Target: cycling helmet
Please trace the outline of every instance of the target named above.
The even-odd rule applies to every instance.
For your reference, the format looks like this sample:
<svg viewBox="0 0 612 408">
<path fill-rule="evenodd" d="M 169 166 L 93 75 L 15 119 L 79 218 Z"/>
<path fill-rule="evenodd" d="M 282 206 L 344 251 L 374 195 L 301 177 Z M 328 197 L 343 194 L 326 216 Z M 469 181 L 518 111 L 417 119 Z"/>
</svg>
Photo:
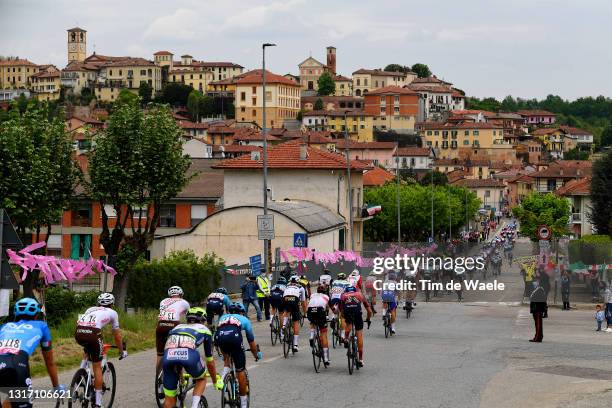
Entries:
<svg viewBox="0 0 612 408">
<path fill-rule="evenodd" d="M 307 279 L 306 275 L 302 275 L 301 274 L 300 279 L 304 280 L 308 280 Z"/>
<path fill-rule="evenodd" d="M 14 315 L 17 316 L 25 315 L 30 316 L 36 316 L 41 311 L 40 307 L 38 303 L 35 299 L 31 298 L 23 298 L 15 303 L 14 308 Z"/>
<path fill-rule="evenodd" d="M 317 288 L 317 293 L 327 293 L 327 287 L 324 285 L 319 285 Z"/>
<path fill-rule="evenodd" d="M 186 317 L 186 321 L 189 323 L 202 323 L 206 318 L 206 310 L 200 307 L 191 307 L 187 312 Z"/>
<path fill-rule="evenodd" d="M 228 308 L 228 312 L 231 314 L 242 314 L 246 313 L 246 311 L 242 303 L 234 302 L 230 304 Z"/>
<path fill-rule="evenodd" d="M 349 286 L 345 288 L 345 292 L 348 293 L 353 292 L 357 292 L 357 290 L 355 286 Z"/>
<path fill-rule="evenodd" d="M 226 295 L 228 294 L 228 292 L 226 288 L 222 287 L 219 288 L 215 290 L 216 293 L 220 293 Z"/>
<path fill-rule="evenodd" d="M 346 274 L 344 273 L 340 273 L 337 275 L 337 279 L 340 280 L 345 280 L 346 278 Z"/>
<path fill-rule="evenodd" d="M 287 279 L 284 277 L 279 277 L 277 280 L 276 284 L 283 285 L 285 285 L 287 283 Z"/>
<path fill-rule="evenodd" d="M 350 275 L 351 276 L 355 277 L 359 277 L 360 275 L 360 274 L 359 270 L 356 269 L 352 271 Z"/>
<path fill-rule="evenodd" d="M 326 268 L 324 269 L 323 270 L 322 274 L 330 274 L 330 270 Z"/>
<path fill-rule="evenodd" d="M 102 293 L 98 296 L 97 300 L 97 304 L 100 306 L 109 306 L 114 304 L 115 300 L 115 298 L 113 294 L 109 293 Z"/>
<path fill-rule="evenodd" d="M 168 296 L 172 297 L 173 296 L 183 296 L 184 293 L 181 287 L 177 286 L 173 286 L 168 289 Z"/>
<path fill-rule="evenodd" d="M 293 283 L 298 283 L 299 281 L 299 277 L 296 275 L 294 275 L 290 277 L 290 282 Z"/>
</svg>

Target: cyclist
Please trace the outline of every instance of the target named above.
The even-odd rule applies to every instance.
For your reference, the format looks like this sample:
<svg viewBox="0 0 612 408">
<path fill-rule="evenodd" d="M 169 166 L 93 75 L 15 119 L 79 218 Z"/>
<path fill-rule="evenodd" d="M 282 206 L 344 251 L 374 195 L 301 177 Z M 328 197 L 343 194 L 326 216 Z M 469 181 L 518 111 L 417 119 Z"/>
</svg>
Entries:
<svg viewBox="0 0 612 408">
<path fill-rule="evenodd" d="M 229 313 L 221 316 L 215 336 L 215 343 L 221 350 L 224 356 L 224 368 L 222 376 L 224 378 L 230 372 L 230 358 L 233 362 L 239 385 L 239 392 L 241 403 L 241 408 L 247 408 L 248 401 L 247 394 L 247 379 L 245 374 L 246 362 L 246 358 L 243 343 L 242 331 L 244 331 L 249 344 L 250 350 L 256 360 L 262 359 L 262 353 L 258 350 L 258 346 L 255 342 L 252 326 L 248 318 L 244 316 L 245 312 L 245 308 L 242 304 L 234 302 L 228 308 Z"/>
<path fill-rule="evenodd" d="M 277 279 L 276 284 L 271 287 L 270 294 L 270 304 L 272 311 L 270 319 L 270 325 L 272 326 L 273 317 L 283 313 L 283 299 L 284 291 L 286 287 L 287 280 L 282 276 Z"/>
<path fill-rule="evenodd" d="M 330 272 L 328 269 L 324 269 L 322 273 L 319 278 L 319 285 L 323 285 L 325 287 L 326 291 L 325 293 L 329 296 L 329 290 L 331 285 L 332 279 Z"/>
<path fill-rule="evenodd" d="M 161 368 L 161 360 L 164 353 L 164 348 L 169 332 L 180 323 L 181 318 L 185 315 L 190 307 L 189 303 L 183 299 L 183 291 L 181 287 L 177 286 L 173 286 L 168 289 L 168 298 L 163 299 L 160 303 L 158 320 L 156 328 L 156 348 L 157 354 L 156 371 L 158 375 Z"/>
<path fill-rule="evenodd" d="M 337 279 L 332 282 L 330 290 L 330 298 L 329 305 L 332 311 L 333 317 L 337 323 L 337 316 L 339 312 L 339 305 L 341 298 L 341 296 L 349 285 L 349 283 L 346 279 L 346 273 L 340 273 L 337 275 Z M 343 342 L 344 340 L 344 323 L 343 321 L 341 327 L 336 329 L 340 332 L 340 336 Z"/>
<path fill-rule="evenodd" d="M 321 284 L 317 287 L 317 293 L 313 294 L 308 304 L 307 317 L 311 324 L 310 331 L 310 344 L 313 348 L 316 329 L 318 325 L 320 332 L 321 345 L 323 349 L 323 356 L 324 364 L 326 367 L 330 364 L 329 355 L 327 328 L 327 316 L 329 297 L 326 293 L 327 287 Z"/>
<path fill-rule="evenodd" d="M 383 284 L 381 296 L 383 306 L 383 310 L 388 312 L 390 314 L 391 332 L 395 335 L 395 325 L 397 310 L 397 291 L 395 288 L 396 280 L 387 279 Z"/>
<path fill-rule="evenodd" d="M 311 295 L 311 291 L 310 282 L 306 276 L 305 275 L 301 275 L 299 279 L 299 281 L 300 285 L 304 288 L 305 292 L 306 298 L 309 299 Z"/>
<path fill-rule="evenodd" d="M 87 364 L 87 357 L 91 362 L 93 367 L 94 377 L 95 403 L 94 408 L 102 406 L 103 386 L 103 376 L 101 363 L 103 356 L 103 348 L 102 331 L 103 327 L 110 323 L 115 342 L 120 354 L 120 359 L 127 357 L 128 353 L 123 348 L 123 344 L 120 331 L 118 314 L 113 308 L 115 297 L 110 293 L 101 293 L 97 299 L 97 306 L 88 308 L 85 312 L 78 320 L 75 335 L 76 342 L 84 348 L 85 353 L 84 358 L 81 363 L 81 368 L 85 368 Z"/>
<path fill-rule="evenodd" d="M 212 327 L 216 314 L 220 318 L 224 313 L 224 308 L 227 309 L 231 303 L 229 298 L 227 289 L 223 287 L 218 288 L 212 293 L 207 297 L 206 306 L 206 318 L 208 326 Z"/>
<path fill-rule="evenodd" d="M 15 321 L 4 324 L 0 329 L 0 384 L 4 387 L 10 388 L 23 387 L 31 390 L 31 381 L 29 367 L 29 357 L 35 352 L 36 348 L 40 345 L 48 374 L 54 387 L 59 390 L 64 390 L 63 386 L 59 385 L 58 376 L 53 354 L 51 332 L 46 322 L 37 319 L 41 314 L 41 310 L 37 301 L 32 298 L 23 298 L 15 303 L 14 308 Z M 6 401 L 2 406 L 6 408 L 11 407 L 24 408 L 33 406 L 31 402 L 25 402 L 19 403 Z"/>
<path fill-rule="evenodd" d="M 376 290 L 374 286 L 375 282 L 378 279 L 375 273 L 371 271 L 365 281 L 364 287 L 365 291 L 366 299 L 372 308 L 373 315 L 377 314 L 376 313 L 375 309 L 376 301 Z"/>
<path fill-rule="evenodd" d="M 348 280 L 351 286 L 355 286 L 359 291 L 362 291 L 362 279 L 360 275 L 360 273 L 358 269 L 354 269 L 351 273 L 348 278 Z"/>
<path fill-rule="evenodd" d="M 371 317 L 371 310 L 370 306 L 364 298 L 362 293 L 358 291 L 356 287 L 352 286 L 348 286 L 342 295 L 341 299 L 340 306 L 345 322 L 345 339 L 349 338 L 348 337 L 353 325 L 355 325 L 355 330 L 358 346 L 358 367 L 363 367 L 363 331 L 364 321 L 362 315 L 362 306 L 366 307 L 367 317 L 366 321 L 369 322 Z M 344 340 L 345 348 L 348 348 L 348 341 Z"/>
<path fill-rule="evenodd" d="M 284 334 L 284 329 L 288 322 L 290 315 L 293 326 L 294 339 L 293 340 L 293 352 L 298 352 L 299 330 L 300 326 L 299 323 L 301 316 L 300 307 L 302 306 L 304 310 L 307 310 L 306 296 L 304 288 L 299 282 L 299 278 L 295 275 L 291 277 L 289 284 L 286 287 L 283 296 L 283 305 L 284 313 L 282 323 L 281 339 L 283 339 Z"/>
<path fill-rule="evenodd" d="M 193 379 L 195 383 L 193 391 L 192 408 L 197 408 L 206 387 L 206 371 L 207 367 L 216 388 L 220 391 L 223 387 L 222 377 L 217 374 L 212 352 L 212 335 L 210 331 L 204 324 L 206 320 L 206 311 L 200 307 L 191 307 L 186 314 L 186 324 L 179 324 L 170 331 L 165 346 L 162 363 L 163 369 L 163 385 L 165 397 L 164 408 L 171 408 L 175 407 L 179 377 L 179 373 L 184 369 Z M 205 366 L 198 350 L 199 345 L 203 345 L 206 361 Z"/>
</svg>

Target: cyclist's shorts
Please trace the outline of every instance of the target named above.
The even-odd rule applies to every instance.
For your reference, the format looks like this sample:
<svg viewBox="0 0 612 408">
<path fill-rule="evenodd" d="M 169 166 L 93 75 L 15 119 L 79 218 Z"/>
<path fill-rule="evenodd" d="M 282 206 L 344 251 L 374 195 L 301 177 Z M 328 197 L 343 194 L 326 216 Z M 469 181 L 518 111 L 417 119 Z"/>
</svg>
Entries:
<svg viewBox="0 0 612 408">
<path fill-rule="evenodd" d="M 28 354 L 21 350 L 18 354 L 4 354 L 0 355 L 0 381 L 1 387 L 13 388 L 20 387 L 31 388 L 31 383 L 29 365 L 29 358 Z M 31 408 L 33 405 L 29 402 L 23 402 L 19 403 L 15 402 L 10 407 L 17 408 Z"/>
<path fill-rule="evenodd" d="M 329 303 L 330 308 L 334 308 L 339 304 L 341 299 L 339 298 L 330 298 Z"/>
<path fill-rule="evenodd" d="M 325 308 L 321 307 L 309 307 L 307 312 L 307 316 L 310 323 L 318 327 L 322 330 L 327 328 L 327 317 L 326 313 Z"/>
<path fill-rule="evenodd" d="M 177 321 L 169 321 L 161 320 L 157 322 L 156 331 L 156 350 L 158 356 L 162 356 L 164 353 L 165 344 L 168 337 L 168 333 L 175 327 L 180 323 Z"/>
<path fill-rule="evenodd" d="M 294 296 L 286 297 L 285 296 L 283 304 L 284 311 L 291 314 L 291 320 L 294 322 L 300 320 L 301 316 L 300 307 L 300 303 L 298 298 Z"/>
<path fill-rule="evenodd" d="M 363 330 L 364 324 L 363 318 L 361 312 L 362 311 L 357 312 L 353 312 L 347 311 L 344 314 L 345 323 L 354 325 L 356 331 Z"/>
<path fill-rule="evenodd" d="M 239 328 L 231 325 L 225 325 L 218 329 L 216 333 L 216 343 L 222 352 L 230 356 L 233 361 L 235 369 L 238 372 L 243 371 L 246 366 L 246 359 L 242 341 L 242 336 Z"/>
<path fill-rule="evenodd" d="M 83 347 L 91 362 L 98 362 L 102 361 L 103 355 L 103 341 L 101 331 L 101 329 L 82 326 L 77 326 L 75 333 L 75 339 L 77 343 Z"/>
<path fill-rule="evenodd" d="M 162 361 L 164 394 L 168 396 L 176 396 L 178 382 L 179 378 L 178 373 L 182 367 L 193 379 L 199 379 L 205 377 L 206 368 L 201 358 L 200 354 L 197 350 L 188 348 L 175 348 L 165 350 Z"/>
<path fill-rule="evenodd" d="M 224 312 L 224 307 L 222 302 L 216 301 L 217 302 L 212 301 L 208 301 L 207 305 L 206 306 L 206 317 L 208 325 L 212 325 L 215 315 L 217 315 L 221 316 Z"/>
<path fill-rule="evenodd" d="M 394 299 L 392 302 L 382 302 L 386 304 L 388 309 L 390 312 L 396 309 L 397 309 L 397 303 Z"/>
<path fill-rule="evenodd" d="M 282 297 L 278 298 L 280 297 L 273 298 L 275 297 L 271 297 L 269 300 L 272 307 L 280 312 L 283 312 L 284 310 L 283 303 L 283 299 Z"/>
</svg>

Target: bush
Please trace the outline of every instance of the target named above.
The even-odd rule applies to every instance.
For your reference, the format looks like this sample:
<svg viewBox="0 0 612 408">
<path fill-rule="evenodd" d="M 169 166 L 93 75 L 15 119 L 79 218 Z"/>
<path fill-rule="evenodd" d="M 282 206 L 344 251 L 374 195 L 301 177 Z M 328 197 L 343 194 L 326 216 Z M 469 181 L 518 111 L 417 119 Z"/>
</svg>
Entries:
<svg viewBox="0 0 612 408">
<path fill-rule="evenodd" d="M 59 324 L 68 316 L 76 312 L 82 313 L 89 307 L 95 306 L 99 292 L 95 290 L 79 293 L 73 291 L 59 286 L 47 288 L 45 294 L 45 302 L 47 321 L 50 326 L 55 326 Z"/>
<path fill-rule="evenodd" d="M 185 292 L 185 299 L 194 305 L 203 302 L 207 296 L 220 282 L 220 270 L 224 265 L 223 261 L 212 254 L 206 254 L 203 258 L 198 258 L 193 251 L 177 251 L 160 260 L 146 261 L 138 261 L 131 276 L 128 290 L 129 304 L 134 307 L 157 308 L 161 299 L 167 297 L 167 288 L 176 285 L 181 286 Z"/>
<path fill-rule="evenodd" d="M 568 249 L 569 251 L 570 262 L 573 263 L 580 261 L 588 265 L 595 264 L 609 263 L 612 259 L 612 239 L 606 235 L 586 235 L 579 239 L 570 241 Z"/>
</svg>

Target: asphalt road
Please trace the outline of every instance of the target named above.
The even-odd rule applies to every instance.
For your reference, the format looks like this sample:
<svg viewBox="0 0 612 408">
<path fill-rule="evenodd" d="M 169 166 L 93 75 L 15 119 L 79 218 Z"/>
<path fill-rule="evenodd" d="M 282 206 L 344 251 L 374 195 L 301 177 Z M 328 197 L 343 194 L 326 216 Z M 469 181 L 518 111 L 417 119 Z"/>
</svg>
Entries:
<svg viewBox="0 0 612 408">
<path fill-rule="evenodd" d="M 261 344 L 264 355 L 263 361 L 255 363 L 251 356 L 247 355 L 252 394 L 252 406 L 305 408 L 314 406 L 367 408 L 374 407 L 517 407 L 568 406 L 583 407 L 596 406 L 597 397 L 612 387 L 612 371 L 607 371 L 604 362 L 612 356 L 607 345 L 612 339 L 612 333 L 599 335 L 593 344 L 591 312 L 572 312 L 570 324 L 560 310 L 551 312 L 551 329 L 545 332 L 545 342 L 536 347 L 527 341 L 533 334 L 528 307 L 520 306 L 523 288 L 516 267 L 505 266 L 499 280 L 508 284 L 504 292 L 466 293 L 466 301 L 462 303 L 451 301 L 455 295 L 447 295 L 428 303 L 420 301 L 410 320 L 402 315 L 398 320 L 396 336 L 385 340 L 379 313 L 369 331 L 365 331 L 365 367 L 349 377 L 344 349 L 331 350 L 332 365 L 318 374 L 314 372 L 305 329 L 301 334 L 299 353 L 284 360 L 280 345 L 270 346 L 268 325 L 264 323 L 255 324 L 256 340 Z M 118 372 L 117 407 L 154 407 L 153 390 L 154 353 L 150 351 L 128 356 L 127 360 L 115 362 Z M 205 394 L 211 407 L 220 407 L 220 394 L 209 385 Z M 529 243 L 519 243 L 516 256 L 529 253 Z M 68 385 L 72 373 L 62 373 L 62 381 Z M 553 394 L 540 392 L 551 388 L 558 390 Z M 38 386 L 49 383 L 43 379 L 35 381 Z M 570 379 L 566 384 L 558 378 Z"/>
</svg>

